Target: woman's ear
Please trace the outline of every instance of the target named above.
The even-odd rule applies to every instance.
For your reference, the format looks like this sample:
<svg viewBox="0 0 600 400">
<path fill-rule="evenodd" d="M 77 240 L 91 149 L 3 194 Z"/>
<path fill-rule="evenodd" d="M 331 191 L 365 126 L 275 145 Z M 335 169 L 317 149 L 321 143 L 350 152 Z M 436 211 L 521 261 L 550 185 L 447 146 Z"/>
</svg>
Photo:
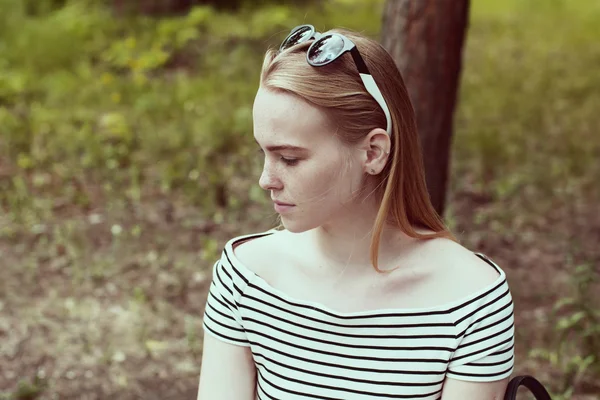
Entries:
<svg viewBox="0 0 600 400">
<path fill-rule="evenodd" d="M 363 142 L 362 149 L 365 150 L 365 158 L 364 165 L 366 173 L 373 175 L 379 174 L 384 169 L 388 159 L 391 147 L 391 141 L 389 136 L 386 131 L 380 128 L 376 128 L 369 133 Z"/>
</svg>

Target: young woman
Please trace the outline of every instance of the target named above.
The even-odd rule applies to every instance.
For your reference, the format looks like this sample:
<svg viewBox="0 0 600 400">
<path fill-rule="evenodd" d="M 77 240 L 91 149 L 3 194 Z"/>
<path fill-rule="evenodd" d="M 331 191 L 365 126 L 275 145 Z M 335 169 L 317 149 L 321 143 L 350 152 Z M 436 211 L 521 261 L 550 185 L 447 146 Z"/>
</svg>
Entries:
<svg viewBox="0 0 600 400">
<path fill-rule="evenodd" d="M 204 317 L 205 339 L 198 398 L 204 400 L 297 399 L 396 399 L 489 400 L 502 398 L 514 364 L 514 327 L 512 300 L 504 272 L 486 256 L 472 252 L 459 244 L 433 209 L 427 193 L 414 113 L 402 78 L 391 56 L 375 41 L 343 29 L 320 34 L 310 24 L 293 29 L 279 49 L 267 51 L 253 108 L 254 136 L 265 156 L 264 168 L 258 184 L 270 194 L 284 228 L 233 238 L 226 244 L 220 260 L 216 262 Z"/>
</svg>

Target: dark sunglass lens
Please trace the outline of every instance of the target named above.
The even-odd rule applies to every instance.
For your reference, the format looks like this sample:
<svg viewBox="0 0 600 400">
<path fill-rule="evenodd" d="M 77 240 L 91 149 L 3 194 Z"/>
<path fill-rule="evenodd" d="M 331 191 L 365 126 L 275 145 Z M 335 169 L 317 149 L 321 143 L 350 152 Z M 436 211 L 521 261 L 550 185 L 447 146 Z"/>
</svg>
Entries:
<svg viewBox="0 0 600 400">
<path fill-rule="evenodd" d="M 308 57 L 310 63 L 316 66 L 324 65 L 336 59 L 343 52 L 344 44 L 342 38 L 336 35 L 332 35 L 323 37 L 313 44 L 309 52 Z"/>
<path fill-rule="evenodd" d="M 303 42 L 310 39 L 312 35 L 312 28 L 307 26 L 298 29 L 294 32 L 285 40 L 281 46 L 281 50 L 286 49 L 295 45 Z"/>
</svg>

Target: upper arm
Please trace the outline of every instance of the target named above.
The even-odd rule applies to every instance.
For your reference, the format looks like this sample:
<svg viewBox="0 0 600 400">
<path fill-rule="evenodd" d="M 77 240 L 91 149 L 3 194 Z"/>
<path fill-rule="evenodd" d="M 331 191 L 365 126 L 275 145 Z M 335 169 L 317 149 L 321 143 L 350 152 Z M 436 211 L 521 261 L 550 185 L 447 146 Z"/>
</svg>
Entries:
<svg viewBox="0 0 600 400">
<path fill-rule="evenodd" d="M 443 385 L 442 395 L 441 400 L 468 400 L 472 399 L 483 400 L 502 400 L 504 396 L 509 380 L 509 378 L 505 378 L 501 380 L 486 382 L 463 381 L 450 378 L 446 378 Z"/>
<path fill-rule="evenodd" d="M 198 395 L 198 400 L 250 400 L 255 399 L 256 371 L 250 348 L 246 346 L 240 346 L 224 342 L 208 334 L 205 333 Z"/>
<path fill-rule="evenodd" d="M 459 341 L 450 361 L 442 393 L 442 400 L 461 400 L 465 399 L 492 400 L 503 399 L 514 365 L 514 319 L 512 298 L 506 281 L 495 284 L 498 279 L 498 272 L 491 265 L 477 257 L 472 257 L 470 261 L 464 263 L 466 275 L 462 275 L 461 282 L 470 280 L 466 286 L 470 286 L 469 291 L 481 290 L 487 288 L 486 292 L 469 303 L 462 309 L 456 311 L 455 320 Z M 499 268 L 494 262 L 486 258 L 490 263 Z"/>
<path fill-rule="evenodd" d="M 205 307 L 203 322 L 204 332 L 204 340 L 202 361 L 198 395 L 199 400 L 251 400 L 255 398 L 255 387 L 256 371 L 253 360 L 249 341 L 247 337 L 239 307 L 243 294 L 246 278 L 228 262 L 228 258 L 224 251 L 221 260 L 215 263 L 213 270 L 213 276 Z"/>
</svg>

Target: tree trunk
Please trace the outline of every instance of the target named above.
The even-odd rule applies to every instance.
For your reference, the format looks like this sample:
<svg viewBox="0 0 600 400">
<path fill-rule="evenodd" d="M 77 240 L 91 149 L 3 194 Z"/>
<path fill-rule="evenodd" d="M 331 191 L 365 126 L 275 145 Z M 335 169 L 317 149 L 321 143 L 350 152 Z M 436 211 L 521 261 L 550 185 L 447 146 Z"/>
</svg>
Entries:
<svg viewBox="0 0 600 400">
<path fill-rule="evenodd" d="M 388 0 L 384 9 L 382 32 L 382 44 L 394 58 L 405 80 L 416 114 L 418 128 L 422 146 L 427 184 L 432 203 L 438 213 L 442 216 L 445 204 L 450 150 L 453 126 L 453 117 L 461 68 L 462 49 L 468 22 L 469 0 Z"/>
</svg>

